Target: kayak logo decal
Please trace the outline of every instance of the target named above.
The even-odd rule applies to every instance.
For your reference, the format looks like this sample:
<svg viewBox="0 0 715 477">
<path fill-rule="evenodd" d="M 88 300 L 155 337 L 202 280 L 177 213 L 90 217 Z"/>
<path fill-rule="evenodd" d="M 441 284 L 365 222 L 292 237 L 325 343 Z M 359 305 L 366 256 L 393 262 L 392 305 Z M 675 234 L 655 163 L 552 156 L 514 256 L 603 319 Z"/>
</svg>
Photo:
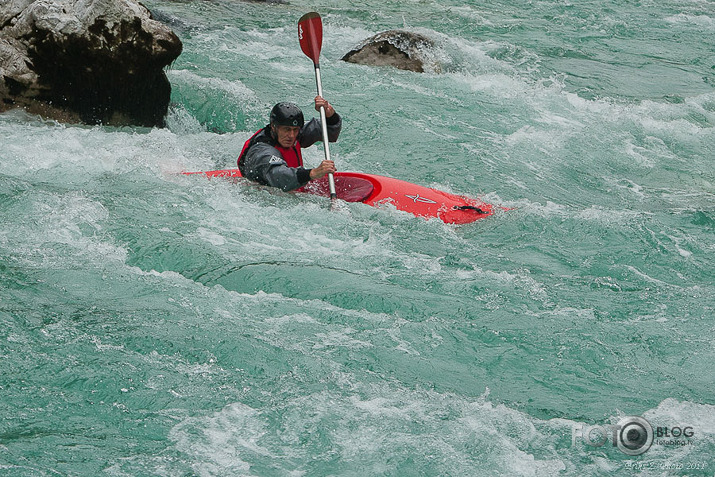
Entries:
<svg viewBox="0 0 715 477">
<path fill-rule="evenodd" d="M 302 25 L 299 24 L 299 40 L 303 40 L 303 30 Z"/>
<path fill-rule="evenodd" d="M 430 199 L 424 198 L 419 196 L 419 194 L 411 195 L 406 194 L 405 196 L 413 200 L 413 202 L 418 203 L 416 202 L 432 204 L 436 204 L 437 202 Z"/>
</svg>

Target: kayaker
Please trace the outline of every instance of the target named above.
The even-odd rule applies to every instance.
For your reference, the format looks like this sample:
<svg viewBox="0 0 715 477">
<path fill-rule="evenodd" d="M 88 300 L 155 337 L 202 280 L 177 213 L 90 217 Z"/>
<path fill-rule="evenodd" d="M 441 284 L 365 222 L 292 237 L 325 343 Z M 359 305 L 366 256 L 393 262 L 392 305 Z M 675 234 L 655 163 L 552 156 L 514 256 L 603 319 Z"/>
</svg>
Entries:
<svg viewBox="0 0 715 477">
<path fill-rule="evenodd" d="M 270 124 L 255 133 L 244 145 L 238 160 L 238 166 L 243 176 L 261 184 L 280 188 L 285 191 L 295 190 L 307 184 L 310 180 L 314 180 L 336 171 L 333 161 L 325 160 L 317 167 L 312 169 L 304 169 L 301 149 L 322 140 L 322 128 L 320 119 L 314 118 L 306 123 L 301 109 L 295 103 L 283 102 L 275 105 L 270 114 Z M 325 109 L 329 142 L 335 142 L 340 134 L 342 119 L 329 102 L 320 96 L 315 96 L 315 110 L 319 112 L 322 105 Z"/>
</svg>

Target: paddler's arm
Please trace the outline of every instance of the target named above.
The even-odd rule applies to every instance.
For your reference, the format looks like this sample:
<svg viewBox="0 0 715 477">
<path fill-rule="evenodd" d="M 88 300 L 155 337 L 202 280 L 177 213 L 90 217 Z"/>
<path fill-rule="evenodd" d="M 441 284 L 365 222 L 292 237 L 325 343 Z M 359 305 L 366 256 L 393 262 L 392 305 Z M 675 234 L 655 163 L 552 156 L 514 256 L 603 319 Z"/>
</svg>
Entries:
<svg viewBox="0 0 715 477">
<path fill-rule="evenodd" d="M 328 101 L 317 95 L 315 101 L 315 108 L 318 112 L 321 106 L 325 107 L 326 111 L 326 122 L 329 142 L 336 142 L 340 133 L 342 125 L 342 118 Z M 308 147 L 319 141 L 322 141 L 322 127 L 319 119 L 313 118 L 305 124 L 300 133 L 298 139 L 302 147 Z"/>
<path fill-rule="evenodd" d="M 251 147 L 246 154 L 244 169 L 246 177 L 261 184 L 279 188 L 285 191 L 291 191 L 306 185 L 309 181 L 323 176 L 329 172 L 335 172 L 334 164 L 330 161 L 325 161 L 319 166 L 314 169 L 306 169 L 301 167 L 295 168 L 288 167 L 278 151 L 267 143 L 258 143 Z"/>
<path fill-rule="evenodd" d="M 310 179 L 314 180 L 322 177 L 329 173 L 333 173 L 337 172 L 333 160 L 325 160 L 317 167 L 309 170 L 310 172 Z"/>
</svg>

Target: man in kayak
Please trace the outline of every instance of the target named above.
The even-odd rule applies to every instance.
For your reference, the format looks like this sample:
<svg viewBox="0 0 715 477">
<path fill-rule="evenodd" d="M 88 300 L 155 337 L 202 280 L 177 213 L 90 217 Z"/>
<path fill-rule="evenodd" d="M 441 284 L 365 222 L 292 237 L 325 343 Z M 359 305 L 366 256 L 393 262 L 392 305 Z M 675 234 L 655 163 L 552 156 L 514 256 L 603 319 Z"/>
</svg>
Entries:
<svg viewBox="0 0 715 477">
<path fill-rule="evenodd" d="M 280 188 L 285 191 L 295 190 L 307 184 L 310 180 L 314 180 L 336 171 L 333 161 L 325 160 L 316 168 L 308 169 L 303 167 L 301 148 L 310 146 L 322 139 L 322 126 L 320 120 L 315 118 L 305 123 L 303 113 L 295 103 L 283 102 L 275 105 L 270 113 L 270 124 L 255 133 L 244 145 L 238 160 L 238 166 L 243 176 L 261 184 Z M 341 118 L 330 104 L 320 96 L 315 97 L 315 109 L 319 112 L 321 107 L 325 108 L 329 142 L 336 142 L 343 124 Z"/>
</svg>

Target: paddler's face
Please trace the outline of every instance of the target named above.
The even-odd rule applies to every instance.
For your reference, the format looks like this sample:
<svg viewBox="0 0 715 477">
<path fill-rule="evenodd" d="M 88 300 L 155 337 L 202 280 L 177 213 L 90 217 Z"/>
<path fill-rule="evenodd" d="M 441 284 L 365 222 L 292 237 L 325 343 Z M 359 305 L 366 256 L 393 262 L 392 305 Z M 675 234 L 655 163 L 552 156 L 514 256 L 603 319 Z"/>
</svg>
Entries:
<svg viewBox="0 0 715 477">
<path fill-rule="evenodd" d="M 286 148 L 291 148 L 295 143 L 297 139 L 298 135 L 300 131 L 300 127 L 294 126 L 287 126 L 279 125 L 277 126 L 273 126 L 273 130 L 276 136 L 276 139 L 280 146 Z"/>
</svg>

